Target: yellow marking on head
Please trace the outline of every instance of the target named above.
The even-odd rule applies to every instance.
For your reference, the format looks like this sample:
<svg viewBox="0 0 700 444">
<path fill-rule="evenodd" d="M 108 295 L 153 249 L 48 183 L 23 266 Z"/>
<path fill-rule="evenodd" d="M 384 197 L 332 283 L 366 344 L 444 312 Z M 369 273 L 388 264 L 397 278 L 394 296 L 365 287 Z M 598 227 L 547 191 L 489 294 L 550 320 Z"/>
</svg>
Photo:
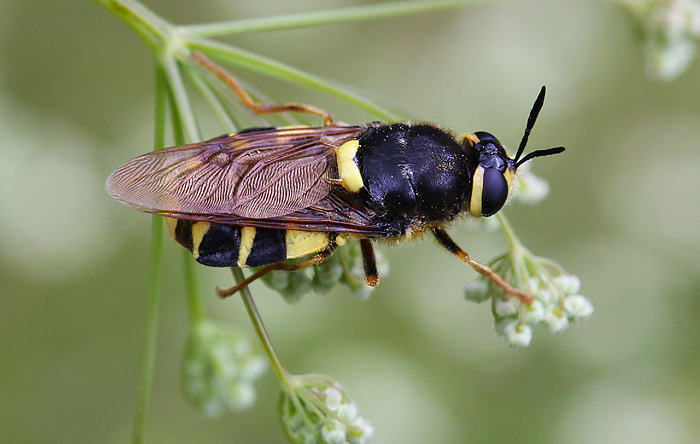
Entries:
<svg viewBox="0 0 700 444">
<path fill-rule="evenodd" d="M 480 142 L 480 139 L 476 136 L 473 134 L 465 134 L 463 135 L 462 136 L 462 140 L 466 139 L 467 140 L 470 142 L 471 146 L 475 146 L 476 144 Z"/>
<path fill-rule="evenodd" d="M 336 153 L 339 177 L 344 188 L 351 192 L 357 193 L 365 186 L 358 167 L 354 160 L 359 146 L 359 140 L 354 139 L 346 142 L 337 149 Z"/>
<path fill-rule="evenodd" d="M 191 226 L 192 234 L 192 252 L 195 259 L 199 258 L 199 247 L 202 241 L 204 236 L 208 231 L 211 224 L 208 222 L 196 222 Z"/>
<path fill-rule="evenodd" d="M 165 222 L 168 229 L 172 238 L 176 241 L 176 229 L 178 221 L 178 219 L 168 217 L 164 217 Z"/>
<path fill-rule="evenodd" d="M 503 173 L 508 185 L 508 189 L 509 191 L 508 196 L 509 198 L 511 194 L 510 191 L 511 191 L 515 181 L 516 177 L 516 171 L 509 168 L 508 167 L 504 173 Z"/>
<path fill-rule="evenodd" d="M 480 217 L 483 215 L 482 210 L 483 181 L 484 177 L 484 169 L 482 166 L 478 166 L 475 171 L 473 176 L 472 183 L 472 188 L 470 200 L 469 211 L 472 216 L 476 217 Z"/>
<path fill-rule="evenodd" d="M 286 230 L 285 236 L 286 246 L 286 255 L 288 259 L 295 258 L 303 256 L 320 251 L 329 244 L 329 238 L 328 233 L 318 232 L 312 232 L 292 230 Z"/>
<path fill-rule="evenodd" d="M 241 236 L 238 259 L 237 263 L 239 267 L 246 267 L 247 259 L 252 249 L 256 234 L 256 228 L 245 226 L 241 228 Z"/>
</svg>

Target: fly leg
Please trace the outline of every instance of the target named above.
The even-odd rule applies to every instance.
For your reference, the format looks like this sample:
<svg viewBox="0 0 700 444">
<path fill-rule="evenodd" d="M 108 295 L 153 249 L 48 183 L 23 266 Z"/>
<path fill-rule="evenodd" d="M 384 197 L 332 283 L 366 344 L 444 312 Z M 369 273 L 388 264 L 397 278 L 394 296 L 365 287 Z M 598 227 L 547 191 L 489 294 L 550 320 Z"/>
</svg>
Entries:
<svg viewBox="0 0 700 444">
<path fill-rule="evenodd" d="M 256 103 L 236 79 L 206 57 L 200 51 L 193 51 L 192 56 L 204 67 L 215 75 L 229 86 L 233 92 L 237 95 L 244 105 L 257 114 L 269 114 L 287 112 L 297 112 L 317 115 L 323 118 L 323 122 L 324 126 L 334 125 L 334 121 L 330 113 L 320 108 L 310 105 L 297 103 L 269 104 Z"/>
<path fill-rule="evenodd" d="M 505 293 L 512 295 L 528 305 L 532 303 L 534 299 L 532 295 L 526 294 L 511 286 L 500 276 L 487 266 L 473 260 L 470 255 L 458 246 L 451 238 L 446 231 L 440 228 L 433 228 L 432 231 L 439 244 L 462 261 L 467 263 L 475 270 L 488 278 L 497 285 L 502 288 Z"/>
<path fill-rule="evenodd" d="M 321 263 L 333 253 L 337 247 L 336 242 L 332 242 L 323 250 L 322 250 L 309 259 L 293 264 L 279 263 L 266 266 L 257 271 L 236 285 L 227 289 L 223 289 L 217 288 L 218 295 L 222 298 L 226 298 L 236 293 L 245 287 L 272 271 L 277 270 L 294 271 L 303 269 L 313 265 L 317 265 Z"/>
<path fill-rule="evenodd" d="M 371 242 L 367 239 L 360 239 L 360 243 L 363 261 L 363 266 L 365 274 L 365 281 L 369 286 L 374 287 L 378 285 L 379 279 L 374 251 Z"/>
</svg>

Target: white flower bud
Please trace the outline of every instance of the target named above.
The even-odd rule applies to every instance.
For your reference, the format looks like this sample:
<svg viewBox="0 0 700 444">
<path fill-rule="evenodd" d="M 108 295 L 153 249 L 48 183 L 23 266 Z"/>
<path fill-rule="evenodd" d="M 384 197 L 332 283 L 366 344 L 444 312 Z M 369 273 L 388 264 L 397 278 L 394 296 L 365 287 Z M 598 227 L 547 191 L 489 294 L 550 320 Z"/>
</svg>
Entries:
<svg viewBox="0 0 700 444">
<path fill-rule="evenodd" d="M 543 321 L 547 326 L 548 330 L 552 333 L 558 333 L 562 332 L 567 328 L 569 323 L 567 317 L 561 310 L 558 306 L 550 307 L 549 308 L 546 313 Z"/>
<path fill-rule="evenodd" d="M 347 423 L 351 423 L 356 420 L 359 412 L 357 406 L 353 403 L 346 403 L 340 405 L 337 412 L 339 418 L 340 418 Z"/>
<path fill-rule="evenodd" d="M 523 315 L 523 321 L 528 324 L 533 325 L 537 324 L 543 320 L 546 312 L 544 304 L 538 300 L 534 300 L 529 306 L 525 305 L 525 309 Z"/>
<path fill-rule="evenodd" d="M 355 428 L 360 430 L 361 434 L 358 436 L 351 435 L 349 438 L 349 442 L 352 444 L 368 444 L 371 440 L 374 434 L 374 427 L 366 419 L 362 417 L 358 417 L 351 425 Z"/>
<path fill-rule="evenodd" d="M 518 303 L 517 298 L 511 297 L 506 299 L 498 298 L 495 303 L 495 311 L 498 316 L 502 317 L 506 317 L 516 315 L 518 312 Z"/>
<path fill-rule="evenodd" d="M 594 310 L 590 301 L 581 295 L 576 294 L 576 295 L 567 296 L 564 301 L 564 306 L 567 316 L 576 322 L 585 320 L 591 316 Z"/>
<path fill-rule="evenodd" d="M 517 320 L 513 320 L 505 325 L 504 334 L 507 344 L 516 348 L 526 347 L 530 345 L 532 337 L 532 328 L 528 325 L 519 323 Z"/>
<path fill-rule="evenodd" d="M 339 421 L 334 421 L 329 422 L 328 424 L 324 424 L 321 428 L 321 433 L 324 443 L 331 444 L 346 444 L 346 440 L 347 430 Z"/>
<path fill-rule="evenodd" d="M 464 291 L 464 296 L 466 300 L 479 303 L 484 301 L 489 298 L 489 287 L 487 282 L 481 279 L 477 279 L 469 282 L 465 284 Z"/>
<path fill-rule="evenodd" d="M 341 405 L 343 399 L 341 393 L 338 389 L 334 388 L 329 388 L 324 391 L 325 401 L 326 406 L 332 411 L 336 412 Z"/>
<path fill-rule="evenodd" d="M 556 277 L 553 279 L 554 283 L 564 294 L 569 295 L 574 294 L 579 292 L 581 284 L 580 280 L 577 276 L 570 274 L 565 274 Z"/>
<path fill-rule="evenodd" d="M 540 301 L 546 306 L 559 303 L 559 296 L 556 292 L 549 288 L 541 288 L 534 294 L 535 298 Z"/>
</svg>

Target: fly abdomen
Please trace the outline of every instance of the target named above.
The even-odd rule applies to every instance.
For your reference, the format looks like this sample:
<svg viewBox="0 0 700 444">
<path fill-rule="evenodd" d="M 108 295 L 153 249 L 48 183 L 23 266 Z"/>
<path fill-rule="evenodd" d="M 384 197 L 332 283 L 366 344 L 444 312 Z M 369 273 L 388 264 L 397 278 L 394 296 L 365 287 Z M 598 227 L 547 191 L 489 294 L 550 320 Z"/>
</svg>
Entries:
<svg viewBox="0 0 700 444">
<path fill-rule="evenodd" d="M 318 252 L 330 244 L 330 233 L 311 232 L 283 229 L 271 229 L 213 223 L 166 218 L 172 237 L 179 243 L 190 251 L 198 262 L 204 265 L 216 267 L 256 267 L 273 264 Z"/>
</svg>

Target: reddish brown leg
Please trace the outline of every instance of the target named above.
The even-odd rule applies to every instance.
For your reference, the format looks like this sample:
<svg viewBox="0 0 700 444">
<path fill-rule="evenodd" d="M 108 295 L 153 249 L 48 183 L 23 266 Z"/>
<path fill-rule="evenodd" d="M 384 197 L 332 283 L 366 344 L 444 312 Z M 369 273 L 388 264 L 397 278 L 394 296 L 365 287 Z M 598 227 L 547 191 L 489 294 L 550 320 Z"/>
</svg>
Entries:
<svg viewBox="0 0 700 444">
<path fill-rule="evenodd" d="M 378 285 L 379 279 L 373 247 L 369 239 L 360 239 L 360 243 L 363 260 L 363 264 L 365 275 L 365 280 L 368 285 L 373 287 Z"/>
<path fill-rule="evenodd" d="M 450 237 L 445 230 L 438 228 L 432 228 L 433 233 L 440 245 L 456 256 L 462 261 L 467 263 L 478 272 L 488 278 L 497 285 L 502 288 L 504 292 L 513 295 L 528 305 L 532 303 L 534 299 L 532 295 L 526 294 L 511 286 L 500 276 L 487 266 L 473 260 L 468 253 L 461 249 Z"/>
<path fill-rule="evenodd" d="M 278 263 L 267 266 L 259 270 L 241 282 L 234 286 L 227 289 L 223 289 L 217 288 L 216 291 L 221 298 L 225 298 L 234 294 L 270 272 L 274 270 L 294 271 L 303 269 L 313 265 L 318 265 L 331 255 L 337 247 L 336 243 L 332 243 L 325 249 L 321 251 L 311 258 L 294 264 Z"/>
<path fill-rule="evenodd" d="M 274 104 L 266 104 L 256 103 L 235 78 L 228 74 L 225 70 L 214 63 L 198 51 L 193 51 L 192 55 L 200 64 L 213 73 L 229 86 L 233 92 L 237 95 L 244 105 L 257 114 L 267 114 L 287 112 L 298 112 L 317 115 L 323 118 L 324 126 L 328 126 L 333 125 L 334 121 L 331 114 L 320 108 L 311 105 L 296 103 Z"/>
</svg>

